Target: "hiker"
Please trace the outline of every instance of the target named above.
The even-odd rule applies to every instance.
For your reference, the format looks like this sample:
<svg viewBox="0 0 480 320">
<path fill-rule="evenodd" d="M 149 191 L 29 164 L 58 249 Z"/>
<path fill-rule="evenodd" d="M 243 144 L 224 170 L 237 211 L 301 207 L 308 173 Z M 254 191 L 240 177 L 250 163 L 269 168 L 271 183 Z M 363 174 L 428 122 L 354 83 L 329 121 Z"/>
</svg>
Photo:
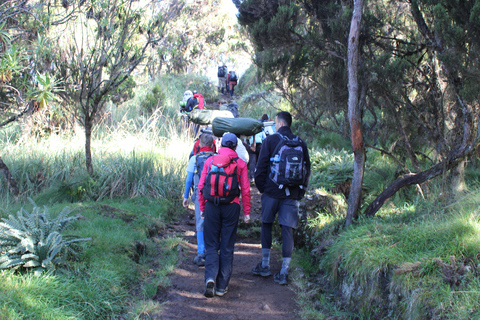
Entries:
<svg viewBox="0 0 480 320">
<path fill-rule="evenodd" d="M 213 135 L 204 132 L 199 139 L 200 150 L 197 154 L 190 158 L 187 168 L 187 174 L 183 202 L 183 206 L 187 209 L 189 202 L 189 195 L 192 185 L 195 187 L 191 197 L 192 202 L 194 202 L 195 206 L 196 231 L 197 241 L 197 254 L 193 261 L 193 262 L 199 266 L 203 266 L 205 262 L 204 226 L 204 221 L 200 214 L 200 210 L 198 192 L 198 185 L 203 167 L 206 160 L 210 157 L 215 154 L 212 150 L 214 142 Z"/>
<path fill-rule="evenodd" d="M 195 139 L 193 148 L 189 156 L 189 159 L 200 151 L 201 147 L 200 146 L 200 137 L 204 134 L 209 134 L 213 136 L 212 128 L 209 126 L 205 128 L 203 128 L 199 131 L 201 132 L 199 138 Z M 215 144 L 216 137 L 213 138 L 214 142 L 210 149 L 212 152 L 216 153 L 217 148 L 216 147 L 216 142 Z"/>
<path fill-rule="evenodd" d="M 185 112 L 188 113 L 192 112 L 195 108 L 197 108 L 199 103 L 197 99 L 194 96 L 193 92 L 189 90 L 186 90 L 183 97 L 183 102 L 185 103 L 185 107 L 181 107 L 181 112 Z M 198 133 L 199 129 L 199 125 L 197 124 L 193 124 L 194 137 L 196 137 Z"/>
<path fill-rule="evenodd" d="M 250 137 L 249 141 L 251 146 L 255 146 L 253 154 L 249 154 L 250 158 L 250 167 L 253 167 L 253 172 L 255 171 L 256 163 L 259 156 L 262 145 L 263 140 L 267 137 L 266 136 L 263 130 L 262 131 Z"/>
<path fill-rule="evenodd" d="M 195 89 L 193 92 L 193 98 L 195 98 L 197 102 L 197 106 L 196 106 L 193 108 L 204 109 L 205 107 L 205 105 L 203 95 L 198 93 Z"/>
<path fill-rule="evenodd" d="M 274 275 L 274 281 L 282 285 L 288 284 L 288 271 L 294 246 L 293 239 L 293 229 L 297 227 L 299 210 L 299 200 L 303 198 L 307 187 L 310 175 L 310 159 L 306 143 L 293 134 L 290 128 L 292 121 L 292 117 L 290 113 L 283 111 L 277 114 L 275 118 L 275 128 L 277 133 L 268 136 L 263 142 L 255 172 L 255 184 L 262 195 L 261 199 L 262 217 L 261 236 L 262 252 L 262 261 L 252 268 L 252 274 L 266 277 L 271 275 L 270 262 L 270 254 L 272 243 L 272 228 L 277 213 L 282 232 L 282 253 L 283 261 L 281 270 Z"/>
<path fill-rule="evenodd" d="M 251 141 L 250 137 L 246 137 L 246 138 L 242 140 L 244 146 L 248 153 L 249 157 L 249 162 L 246 164 L 248 165 L 249 179 L 251 183 L 254 181 L 254 177 L 255 165 L 256 163 L 254 158 L 255 158 L 256 145 L 255 144 L 255 139 L 253 139 L 253 144 Z"/>
<path fill-rule="evenodd" d="M 237 80 L 238 80 L 237 76 L 235 73 L 235 71 L 230 71 L 227 76 L 227 80 L 228 92 L 232 97 L 234 93 L 234 88 L 237 84 Z"/>
<path fill-rule="evenodd" d="M 227 293 L 233 265 L 234 246 L 236 239 L 236 234 L 240 211 L 239 196 L 241 192 L 245 223 L 250 220 L 250 184 L 248 180 L 248 172 L 246 163 L 238 157 L 236 150 L 238 138 L 232 133 L 228 133 L 223 136 L 218 154 L 207 159 L 203 169 L 198 187 L 200 191 L 199 196 L 200 211 L 204 218 L 204 232 L 206 253 L 205 262 L 205 288 L 204 295 L 209 298 L 215 295 L 222 296 Z"/>
<path fill-rule="evenodd" d="M 275 133 L 275 129 L 274 126 L 268 125 L 263 127 L 263 132 L 265 133 L 265 137 L 269 136 L 270 135 Z M 272 121 L 268 115 L 267 114 L 263 114 L 261 118 L 261 121 L 264 122 L 270 122 Z"/>
<path fill-rule="evenodd" d="M 218 80 L 218 87 L 222 94 L 224 94 L 224 90 L 226 89 L 226 78 L 228 71 L 228 69 L 226 65 L 224 63 L 223 65 L 218 67 L 218 74 L 217 72 Z"/>
<path fill-rule="evenodd" d="M 236 152 L 239 158 L 243 160 L 246 163 L 250 162 L 249 161 L 249 154 L 247 149 L 242 142 L 240 138 L 237 137 L 237 141 Z M 224 136 L 227 134 L 232 134 L 228 132 L 225 132 L 223 136 Z M 233 135 L 235 135 L 234 133 Z"/>
</svg>

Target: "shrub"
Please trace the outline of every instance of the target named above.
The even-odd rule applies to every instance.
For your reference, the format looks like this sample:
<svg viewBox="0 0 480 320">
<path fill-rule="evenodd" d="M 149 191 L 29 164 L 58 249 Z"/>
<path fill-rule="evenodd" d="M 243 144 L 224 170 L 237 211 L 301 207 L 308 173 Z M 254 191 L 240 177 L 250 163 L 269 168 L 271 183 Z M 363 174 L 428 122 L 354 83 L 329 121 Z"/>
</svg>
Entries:
<svg viewBox="0 0 480 320">
<path fill-rule="evenodd" d="M 73 236 L 62 236 L 61 232 L 73 221 L 77 220 L 77 217 L 67 217 L 71 211 L 68 207 L 64 208 L 57 218 L 53 219 L 50 218 L 46 207 L 44 207 L 44 211 L 40 213 L 40 208 L 30 199 L 34 207 L 31 213 L 22 208 L 17 214 L 16 218 L 11 215 L 0 223 L 0 269 L 17 268 L 33 269 L 35 275 L 39 275 L 45 270 L 54 270 L 56 264 L 60 263 L 67 254 L 76 254 L 74 247 L 75 242 L 91 240 L 88 238 L 84 239 L 80 239 Z"/>
</svg>

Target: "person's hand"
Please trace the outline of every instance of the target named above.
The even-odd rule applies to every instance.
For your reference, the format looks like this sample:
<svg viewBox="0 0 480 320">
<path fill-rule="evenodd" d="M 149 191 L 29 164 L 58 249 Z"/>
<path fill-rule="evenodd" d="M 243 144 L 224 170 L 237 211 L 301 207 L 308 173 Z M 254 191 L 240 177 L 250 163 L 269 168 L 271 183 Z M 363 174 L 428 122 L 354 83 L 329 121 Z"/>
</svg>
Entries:
<svg viewBox="0 0 480 320">
<path fill-rule="evenodd" d="M 188 207 L 189 201 L 188 199 L 184 198 L 183 201 L 183 205 L 186 209 Z"/>
<path fill-rule="evenodd" d="M 204 211 L 200 211 L 201 218 L 204 219 Z"/>
<path fill-rule="evenodd" d="M 245 215 L 244 218 L 245 223 L 248 223 L 250 220 L 250 215 Z"/>
</svg>

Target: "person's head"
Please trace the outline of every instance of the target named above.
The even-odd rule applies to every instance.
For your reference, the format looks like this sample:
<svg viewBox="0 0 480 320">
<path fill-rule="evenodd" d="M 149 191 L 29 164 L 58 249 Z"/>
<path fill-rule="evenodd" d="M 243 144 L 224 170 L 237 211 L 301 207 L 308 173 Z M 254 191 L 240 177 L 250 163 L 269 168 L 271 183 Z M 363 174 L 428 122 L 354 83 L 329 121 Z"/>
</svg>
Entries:
<svg viewBox="0 0 480 320">
<path fill-rule="evenodd" d="M 235 150 L 237 146 L 237 137 L 235 134 L 227 132 L 223 135 L 221 143 L 222 147 L 227 147 L 231 149 Z"/>
<path fill-rule="evenodd" d="M 187 102 L 189 99 L 193 97 L 193 95 L 192 91 L 188 90 L 186 91 L 185 92 L 183 97 L 183 101 Z"/>
<path fill-rule="evenodd" d="M 206 133 L 202 133 L 200 136 L 200 147 L 211 147 L 213 144 L 213 135 Z"/>
<path fill-rule="evenodd" d="M 290 127 L 292 123 L 292 117 L 290 113 L 285 111 L 278 112 L 275 118 L 275 128 L 277 132 L 281 126 L 286 126 Z"/>
<path fill-rule="evenodd" d="M 197 94 L 199 93 L 195 90 L 194 89 L 193 94 Z"/>
<path fill-rule="evenodd" d="M 262 121 L 267 121 L 268 119 L 268 115 L 267 114 L 263 114 L 261 118 Z"/>
</svg>

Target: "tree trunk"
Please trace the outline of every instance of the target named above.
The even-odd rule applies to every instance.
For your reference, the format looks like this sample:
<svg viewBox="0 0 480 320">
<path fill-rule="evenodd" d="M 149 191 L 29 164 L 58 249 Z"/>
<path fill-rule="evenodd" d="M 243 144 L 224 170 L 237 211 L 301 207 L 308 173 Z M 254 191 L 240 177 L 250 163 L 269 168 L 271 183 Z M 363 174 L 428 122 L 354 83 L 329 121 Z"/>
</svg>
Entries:
<svg viewBox="0 0 480 320">
<path fill-rule="evenodd" d="M 1 170 L 6 180 L 9 187 L 10 193 L 11 193 L 16 196 L 19 194 L 19 190 L 17 182 L 15 180 L 11 174 L 8 168 L 1 158 L 0 156 L 0 172 Z"/>
<path fill-rule="evenodd" d="M 417 173 L 412 173 L 404 175 L 398 178 L 385 189 L 368 207 L 365 211 L 365 215 L 368 216 L 373 217 L 376 213 L 390 197 L 394 195 L 397 191 L 403 187 L 414 184 L 421 184 L 453 168 L 463 161 L 463 159 L 475 150 L 478 145 L 478 140 L 473 144 L 471 145 L 461 153 L 457 154 L 452 153 L 449 158 L 435 165 L 427 170 Z"/>
<path fill-rule="evenodd" d="M 85 116 L 85 147 L 86 167 L 87 171 L 91 177 L 93 174 L 93 168 L 91 150 L 91 138 L 92 122 L 91 118 L 87 116 L 86 118 Z"/>
<path fill-rule="evenodd" d="M 453 168 L 451 172 L 451 183 L 452 189 L 451 191 L 453 195 L 457 195 L 462 192 L 466 190 L 465 177 L 465 169 L 466 159 L 461 159 L 463 160 L 459 161 L 458 165 Z"/>
<path fill-rule="evenodd" d="M 348 89 L 349 93 L 348 102 L 348 111 L 351 133 L 352 147 L 354 154 L 354 170 L 351 189 L 349 194 L 346 222 L 346 226 L 350 225 L 353 220 L 357 218 L 362 195 L 362 189 L 365 161 L 365 154 L 363 141 L 361 113 L 359 108 L 358 79 L 359 42 L 360 30 L 364 0 L 354 0 L 354 9 L 351 22 L 348 44 Z"/>
</svg>

